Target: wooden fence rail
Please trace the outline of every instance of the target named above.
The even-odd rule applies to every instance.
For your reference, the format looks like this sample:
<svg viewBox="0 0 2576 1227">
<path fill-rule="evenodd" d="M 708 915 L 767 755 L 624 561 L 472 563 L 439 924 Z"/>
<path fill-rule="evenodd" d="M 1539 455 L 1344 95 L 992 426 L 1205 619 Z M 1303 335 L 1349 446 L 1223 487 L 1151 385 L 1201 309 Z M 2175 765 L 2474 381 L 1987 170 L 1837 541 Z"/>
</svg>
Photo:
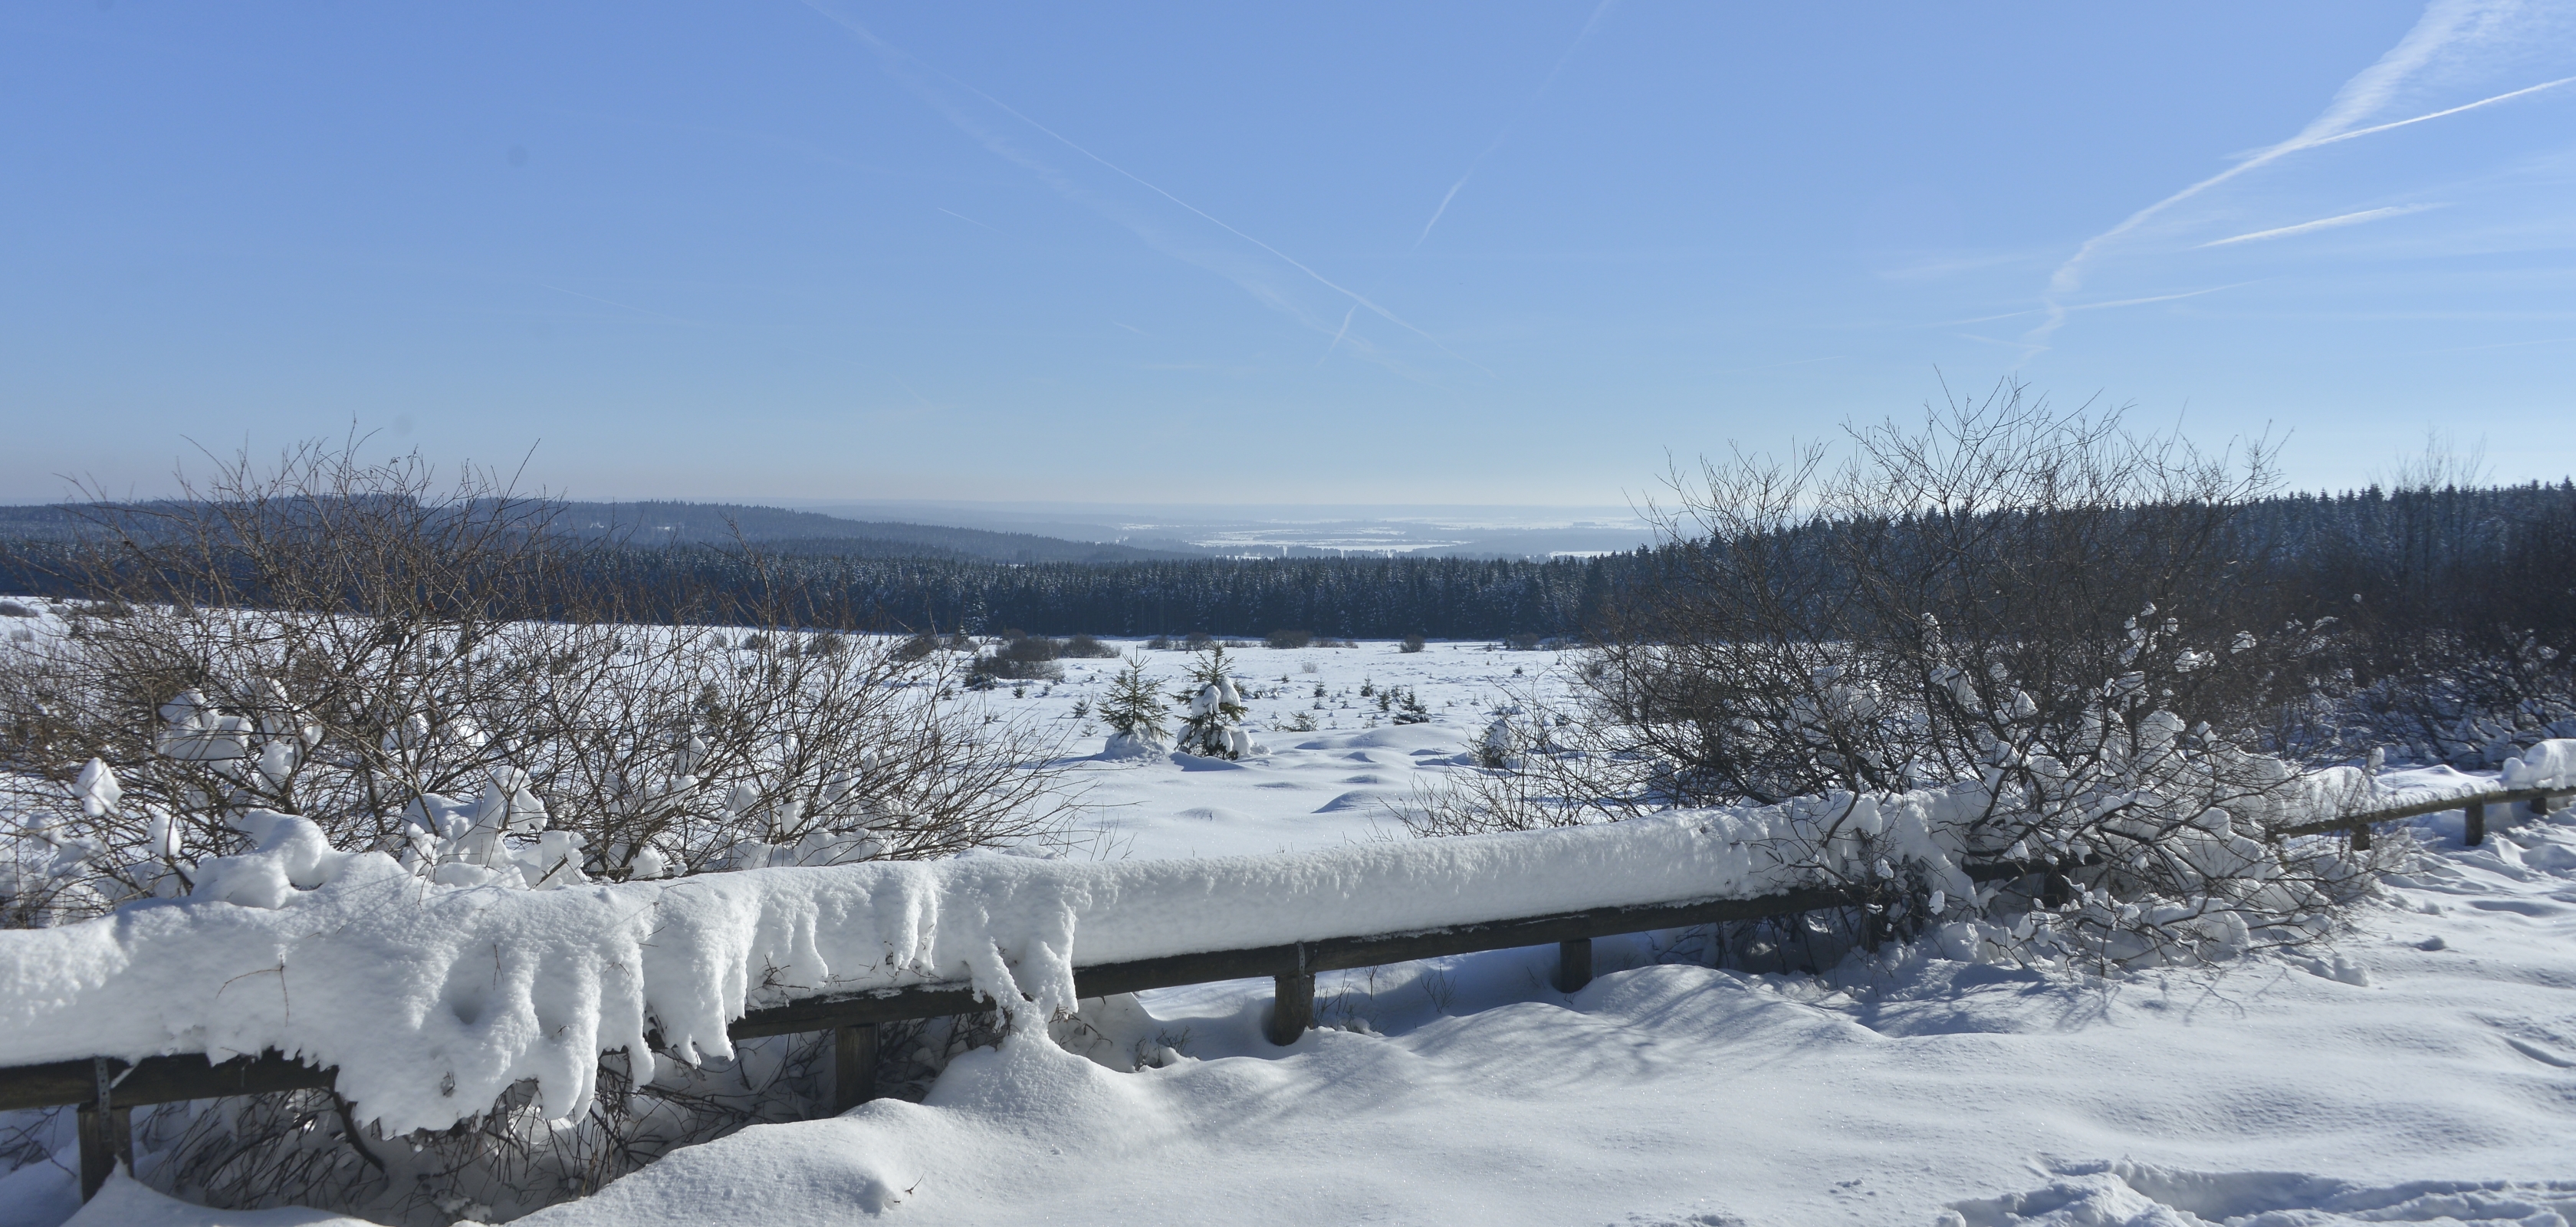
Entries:
<svg viewBox="0 0 2576 1227">
<path fill-rule="evenodd" d="M 1351 936 L 1075 967 L 1076 994 L 1087 999 L 1154 989 L 1268 976 L 1274 980 L 1274 1006 L 1265 1031 L 1273 1044 L 1290 1044 L 1312 1025 L 1316 974 L 1484 951 L 1556 944 L 1559 962 L 1552 983 L 1561 992 L 1577 991 L 1591 980 L 1593 938 L 1870 905 L 1875 893 L 1867 888 L 1814 888 L 1751 898 L 1706 898 L 1502 919 L 1415 931 Z M 0 1069 L 0 1111 L 77 1105 L 83 1198 L 93 1195 L 119 1162 L 131 1163 L 130 1112 L 137 1106 L 234 1095 L 332 1087 L 336 1073 L 273 1051 L 215 1062 L 202 1054 L 161 1055 L 134 1062 L 95 1058 Z M 831 1108 L 837 1113 L 873 1097 L 878 1023 L 966 1014 L 991 1007 L 971 989 L 958 983 L 818 995 L 748 1012 L 727 1027 L 732 1040 L 824 1031 L 835 1032 Z M 2489 790 L 2273 830 L 2275 837 L 2350 831 L 2356 848 L 2368 848 L 2370 825 L 2460 808 L 2467 812 L 2467 843 L 2483 842 L 2487 806 L 2526 803 L 2533 814 L 2545 814 L 2550 800 L 2576 796 L 2576 788 Z M 1986 882 L 2049 875 L 2044 895 L 2057 896 L 2066 865 L 2036 860 L 1981 863 L 1966 868 L 1971 881 Z"/>
</svg>

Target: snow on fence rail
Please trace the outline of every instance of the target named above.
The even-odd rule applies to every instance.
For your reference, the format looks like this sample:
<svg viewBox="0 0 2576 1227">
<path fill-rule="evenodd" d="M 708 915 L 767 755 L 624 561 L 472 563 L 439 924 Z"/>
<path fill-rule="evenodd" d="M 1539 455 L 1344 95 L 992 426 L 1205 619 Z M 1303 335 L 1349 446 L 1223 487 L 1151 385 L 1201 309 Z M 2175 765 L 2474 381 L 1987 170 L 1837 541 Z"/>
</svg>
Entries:
<svg viewBox="0 0 2576 1227">
<path fill-rule="evenodd" d="M 255 852 L 212 865 L 192 898 L 141 902 L 81 925 L 0 933 L 0 1111 L 78 1104 L 85 1193 L 131 1153 L 127 1114 L 137 1104 L 328 1086 L 389 1135 L 451 1126 L 531 1078 L 548 1117 L 571 1117 L 589 1104 L 600 1055 L 617 1050 L 728 1057 L 735 1039 L 836 1030 L 835 1108 L 869 1097 L 876 1022 L 996 1009 L 1022 1027 L 1106 994 L 1269 975 L 1278 987 L 1269 1036 L 1285 1045 L 1311 1025 L 1315 973 L 1478 951 L 1559 943 L 1559 988 L 1589 981 L 1591 938 L 1869 904 L 1880 891 L 1868 875 L 1784 864 L 1767 851 L 1828 811 L 1955 898 L 1971 897 L 1979 884 L 2071 869 L 2044 861 L 1966 862 L 1960 797 L 1920 792 L 1896 797 L 1811 798 L 1763 808 L 1675 812 L 1616 824 L 1203 860 L 1077 863 L 981 853 L 938 861 L 772 869 L 538 891 L 439 886 L 377 854 L 334 852 L 304 820 L 270 815 Z M 2265 823 L 2270 838 L 2348 830 L 2365 847 L 2369 824 L 2464 807 L 2470 843 L 2482 839 L 2485 807 L 2576 795 L 2576 742 L 2545 743 L 2497 787 L 2336 813 L 2308 823 Z"/>
</svg>

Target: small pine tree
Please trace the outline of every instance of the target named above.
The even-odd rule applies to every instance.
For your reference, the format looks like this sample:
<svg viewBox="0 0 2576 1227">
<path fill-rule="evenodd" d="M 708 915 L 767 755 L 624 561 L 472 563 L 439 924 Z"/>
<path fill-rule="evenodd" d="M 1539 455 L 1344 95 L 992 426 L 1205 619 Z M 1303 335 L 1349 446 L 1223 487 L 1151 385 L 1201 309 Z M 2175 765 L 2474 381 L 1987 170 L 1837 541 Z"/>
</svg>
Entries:
<svg viewBox="0 0 2576 1227">
<path fill-rule="evenodd" d="M 1098 704 L 1099 718 L 1118 735 L 1157 741 L 1164 737 L 1164 699 L 1144 672 L 1142 659 L 1132 659 L 1113 679 L 1107 693 Z"/>
<path fill-rule="evenodd" d="M 1227 672 L 1229 664 L 1222 644 L 1215 644 L 1192 666 L 1189 679 L 1194 685 L 1173 695 L 1174 700 L 1184 705 L 1184 716 L 1179 735 L 1180 749 L 1193 754 L 1231 759 L 1240 757 L 1242 739 L 1234 735 L 1235 729 L 1248 714 L 1248 708 Z"/>
</svg>

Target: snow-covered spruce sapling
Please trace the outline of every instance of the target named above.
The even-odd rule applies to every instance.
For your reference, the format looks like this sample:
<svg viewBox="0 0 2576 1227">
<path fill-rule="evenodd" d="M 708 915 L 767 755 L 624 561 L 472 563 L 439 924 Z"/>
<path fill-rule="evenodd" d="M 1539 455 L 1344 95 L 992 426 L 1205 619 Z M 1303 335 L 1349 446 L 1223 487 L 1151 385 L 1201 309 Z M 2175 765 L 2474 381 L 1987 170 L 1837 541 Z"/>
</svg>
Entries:
<svg viewBox="0 0 2576 1227">
<path fill-rule="evenodd" d="M 1509 710 L 1497 710 L 1495 718 L 1487 727 L 1475 749 L 1478 765 L 1490 770 L 1512 769 L 1517 766 L 1509 720 Z"/>
<path fill-rule="evenodd" d="M 1164 723 L 1164 697 L 1145 673 L 1141 658 L 1131 660 L 1111 681 L 1110 686 L 1097 705 L 1098 717 L 1112 729 L 1104 752 L 1115 758 L 1165 753 L 1172 747 Z"/>
<path fill-rule="evenodd" d="M 1180 750 L 1207 757 L 1238 759 L 1251 750 L 1250 735 L 1239 727 L 1249 710 L 1227 672 L 1228 664 L 1222 644 L 1215 644 L 1193 664 L 1188 680 L 1193 684 L 1172 697 L 1185 706 L 1179 737 Z"/>
</svg>

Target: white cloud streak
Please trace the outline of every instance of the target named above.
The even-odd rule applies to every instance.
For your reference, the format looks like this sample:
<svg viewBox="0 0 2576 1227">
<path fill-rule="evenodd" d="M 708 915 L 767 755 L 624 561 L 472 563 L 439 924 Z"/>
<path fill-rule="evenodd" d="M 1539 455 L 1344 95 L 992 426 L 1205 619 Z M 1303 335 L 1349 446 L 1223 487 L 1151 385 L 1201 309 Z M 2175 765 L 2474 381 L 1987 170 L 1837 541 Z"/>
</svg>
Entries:
<svg viewBox="0 0 2576 1227">
<path fill-rule="evenodd" d="M 1330 357 L 1348 334 L 1350 325 L 1357 311 L 1357 304 L 1353 304 L 1346 312 L 1339 328 L 1335 333 L 1324 352 L 1317 360 L 1318 365 Z"/>
<path fill-rule="evenodd" d="M 2093 303 L 2082 304 L 2069 308 L 2069 310 L 2100 310 L 2173 301 L 2192 298 L 2253 283 L 2249 282 L 2240 282 L 2192 291 Z"/>
<path fill-rule="evenodd" d="M 2562 78 L 2399 120 L 2355 127 L 2397 98 L 2403 90 L 2441 56 L 2460 45 L 2488 40 L 2523 8 L 2516 0 L 2435 0 L 2398 44 L 2372 65 L 2348 80 L 2317 118 L 2290 139 L 2250 153 L 2230 167 L 2136 211 L 2115 226 L 2087 240 L 2052 275 L 2043 300 L 2048 317 L 2025 337 L 2044 350 L 2046 338 L 2065 323 L 2068 309 L 2061 301 L 2081 288 L 2084 269 L 2099 252 L 2175 206 L 2234 179 L 2296 153 L 2454 115 L 2564 86 L 2576 78 Z"/>
<path fill-rule="evenodd" d="M 1512 116 L 1500 127 L 1484 149 L 1472 160 L 1463 174 L 1449 187 L 1413 244 L 1417 250 L 1430 235 L 1452 202 L 1489 157 L 1501 148 L 1529 108 L 1550 89 L 1574 55 L 1590 37 L 1617 0 L 1600 0 L 1576 36 L 1560 55 L 1542 81 L 1523 101 Z"/>
<path fill-rule="evenodd" d="M 829 9 L 816 0 L 805 0 L 806 6 L 863 42 L 890 64 L 915 64 L 1083 157 L 1259 249 L 1358 306 L 1422 338 L 1448 356 L 1495 378 L 1494 372 L 1451 349 L 1439 339 L 1358 292 L 1337 283 L 1301 261 L 1112 162 L 965 81 L 929 65 L 878 36 L 862 24 Z M 1053 169 L 974 121 L 909 74 L 897 73 L 956 126 L 999 155 L 1040 176 L 1061 193 L 1113 217 L 1143 234 L 1144 226 L 1079 188 Z M 1236 280 L 1266 302 L 1303 318 L 1303 314 L 1271 290 Z"/>
<path fill-rule="evenodd" d="M 2202 249 L 2287 237 L 2305 233 L 2360 224 L 2392 217 L 2407 215 L 2441 207 L 2437 204 L 2413 205 L 2388 207 L 2343 214 L 2292 225 L 2262 230 L 2219 239 L 2198 245 Z"/>
</svg>

